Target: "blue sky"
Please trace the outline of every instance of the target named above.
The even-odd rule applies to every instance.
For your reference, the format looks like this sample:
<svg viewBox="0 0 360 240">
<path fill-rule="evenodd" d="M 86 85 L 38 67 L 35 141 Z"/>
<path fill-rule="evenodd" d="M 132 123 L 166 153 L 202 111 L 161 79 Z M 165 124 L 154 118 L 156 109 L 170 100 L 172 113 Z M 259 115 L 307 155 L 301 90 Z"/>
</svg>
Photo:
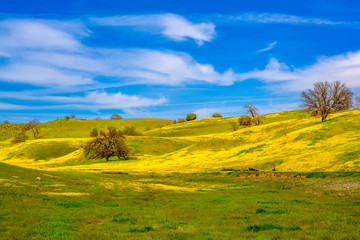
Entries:
<svg viewBox="0 0 360 240">
<path fill-rule="evenodd" d="M 254 103 L 262 114 L 286 110 L 298 109 L 301 102 L 300 92 L 312 86 L 314 82 L 342 80 L 356 95 L 360 95 L 360 4 L 355 1 L 231 1 L 227 0 L 219 1 L 88 1 L 2 1 L 0 8 L 0 121 L 25 122 L 35 118 L 43 122 L 73 114 L 80 118 L 92 119 L 99 116 L 105 120 L 113 113 L 119 113 L 126 118 L 142 118 L 151 117 L 173 119 L 185 117 L 187 113 L 194 112 L 201 118 L 209 117 L 215 111 L 227 116 L 238 116 L 244 113 L 243 104 Z"/>
</svg>

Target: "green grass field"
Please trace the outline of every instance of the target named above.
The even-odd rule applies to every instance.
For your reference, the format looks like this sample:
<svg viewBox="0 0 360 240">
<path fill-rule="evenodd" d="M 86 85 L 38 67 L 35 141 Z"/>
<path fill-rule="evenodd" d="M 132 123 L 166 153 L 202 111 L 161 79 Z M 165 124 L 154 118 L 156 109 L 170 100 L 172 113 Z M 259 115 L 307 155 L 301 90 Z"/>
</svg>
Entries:
<svg viewBox="0 0 360 240">
<path fill-rule="evenodd" d="M 331 115 L 327 122 L 321 123 L 318 118 L 310 118 L 304 111 L 291 111 L 265 115 L 263 125 L 242 128 L 233 132 L 229 124 L 238 118 L 211 118 L 176 124 L 169 120 L 153 119 L 119 120 L 58 120 L 41 124 L 41 138 L 28 140 L 19 144 L 11 144 L 11 139 L 21 126 L 17 124 L 0 124 L 0 239 L 335 239 L 360 239 L 360 110 L 352 110 Z M 103 159 L 89 160 L 85 158 L 82 149 L 92 128 L 104 129 L 112 125 L 120 129 L 134 125 L 142 136 L 128 136 L 125 140 L 137 158 L 125 161 L 113 158 L 107 163 Z M 251 167 L 260 171 L 243 171 Z"/>
</svg>

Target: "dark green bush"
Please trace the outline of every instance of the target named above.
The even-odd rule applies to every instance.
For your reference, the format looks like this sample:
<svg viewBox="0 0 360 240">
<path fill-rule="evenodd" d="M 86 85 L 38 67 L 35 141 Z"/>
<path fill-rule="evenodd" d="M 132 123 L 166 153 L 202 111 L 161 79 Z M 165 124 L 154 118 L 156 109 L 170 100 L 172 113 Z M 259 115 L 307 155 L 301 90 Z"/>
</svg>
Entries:
<svg viewBox="0 0 360 240">
<path fill-rule="evenodd" d="M 187 115 L 186 120 L 187 121 L 189 121 L 196 120 L 197 116 L 195 113 L 191 113 Z"/>
<path fill-rule="evenodd" d="M 241 116 L 238 120 L 240 126 L 251 126 L 252 124 L 252 120 L 250 116 Z"/>
<path fill-rule="evenodd" d="M 134 126 L 128 126 L 124 128 L 123 133 L 124 135 L 129 136 L 141 136 L 142 134 L 140 132 L 136 131 L 136 127 Z"/>
<path fill-rule="evenodd" d="M 220 117 L 220 118 L 223 117 L 220 113 L 213 113 L 212 116 L 213 118 Z"/>
</svg>

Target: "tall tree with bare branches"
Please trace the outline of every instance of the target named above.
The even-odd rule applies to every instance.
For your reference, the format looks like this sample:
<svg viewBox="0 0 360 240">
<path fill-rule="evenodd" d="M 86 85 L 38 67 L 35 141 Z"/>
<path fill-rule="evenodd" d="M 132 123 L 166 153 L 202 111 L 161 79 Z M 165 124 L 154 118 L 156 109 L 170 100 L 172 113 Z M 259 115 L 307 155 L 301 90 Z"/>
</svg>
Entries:
<svg viewBox="0 0 360 240">
<path fill-rule="evenodd" d="M 244 107 L 245 111 L 246 109 L 246 114 L 247 114 L 251 115 L 252 121 L 252 123 L 256 125 L 260 125 L 262 122 L 262 121 L 258 114 L 258 109 L 252 104 L 246 104 Z"/>
<path fill-rule="evenodd" d="M 39 128 L 40 123 L 39 120 L 35 119 L 34 119 L 30 121 L 29 121 L 27 125 L 28 125 L 27 128 L 31 130 L 32 136 L 33 134 L 34 139 L 36 139 L 40 138 L 40 126 Z"/>
<path fill-rule="evenodd" d="M 313 116 L 322 116 L 322 122 L 325 122 L 329 114 L 340 111 L 347 110 L 351 108 L 353 104 L 353 94 L 349 88 L 347 88 L 345 84 L 337 81 L 331 83 L 326 81 L 324 82 L 318 82 L 314 84 L 314 88 L 302 92 L 302 96 L 304 101 L 302 106 L 306 110 L 312 113 Z"/>
<path fill-rule="evenodd" d="M 355 97 L 355 105 L 354 103 L 355 107 L 356 108 L 360 108 L 360 96 L 356 96 L 358 97 Z"/>
</svg>

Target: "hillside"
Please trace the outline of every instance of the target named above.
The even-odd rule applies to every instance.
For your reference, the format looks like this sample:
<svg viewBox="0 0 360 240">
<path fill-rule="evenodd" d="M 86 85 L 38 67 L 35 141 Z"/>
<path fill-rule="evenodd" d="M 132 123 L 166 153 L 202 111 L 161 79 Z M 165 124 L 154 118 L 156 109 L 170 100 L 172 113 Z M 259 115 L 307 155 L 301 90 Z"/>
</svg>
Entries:
<svg viewBox="0 0 360 240">
<path fill-rule="evenodd" d="M 265 123 L 259 126 L 243 127 L 236 131 L 231 131 L 229 123 L 238 118 L 218 118 L 202 119 L 184 123 L 174 124 L 170 120 L 152 119 L 118 120 L 112 121 L 90 120 L 59 120 L 42 124 L 42 138 L 37 140 L 30 140 L 22 144 L 12 145 L 8 140 L 0 142 L 0 160 L 5 163 L 38 169 L 75 169 L 87 171 L 102 171 L 106 170 L 138 173 L 147 172 L 167 173 L 176 172 L 206 172 L 219 171 L 223 169 L 246 169 L 250 167 L 265 171 L 270 171 L 274 168 L 279 171 L 360 171 L 360 110 L 352 110 L 331 115 L 324 124 L 317 118 L 312 118 L 302 111 L 292 111 L 276 113 L 263 116 Z M 102 160 L 86 160 L 83 155 L 81 147 L 93 127 L 103 129 L 110 125 L 121 129 L 127 126 L 136 126 L 145 136 L 127 137 L 128 145 L 137 153 L 137 159 L 122 161 L 114 159 L 105 164 Z"/>
</svg>

